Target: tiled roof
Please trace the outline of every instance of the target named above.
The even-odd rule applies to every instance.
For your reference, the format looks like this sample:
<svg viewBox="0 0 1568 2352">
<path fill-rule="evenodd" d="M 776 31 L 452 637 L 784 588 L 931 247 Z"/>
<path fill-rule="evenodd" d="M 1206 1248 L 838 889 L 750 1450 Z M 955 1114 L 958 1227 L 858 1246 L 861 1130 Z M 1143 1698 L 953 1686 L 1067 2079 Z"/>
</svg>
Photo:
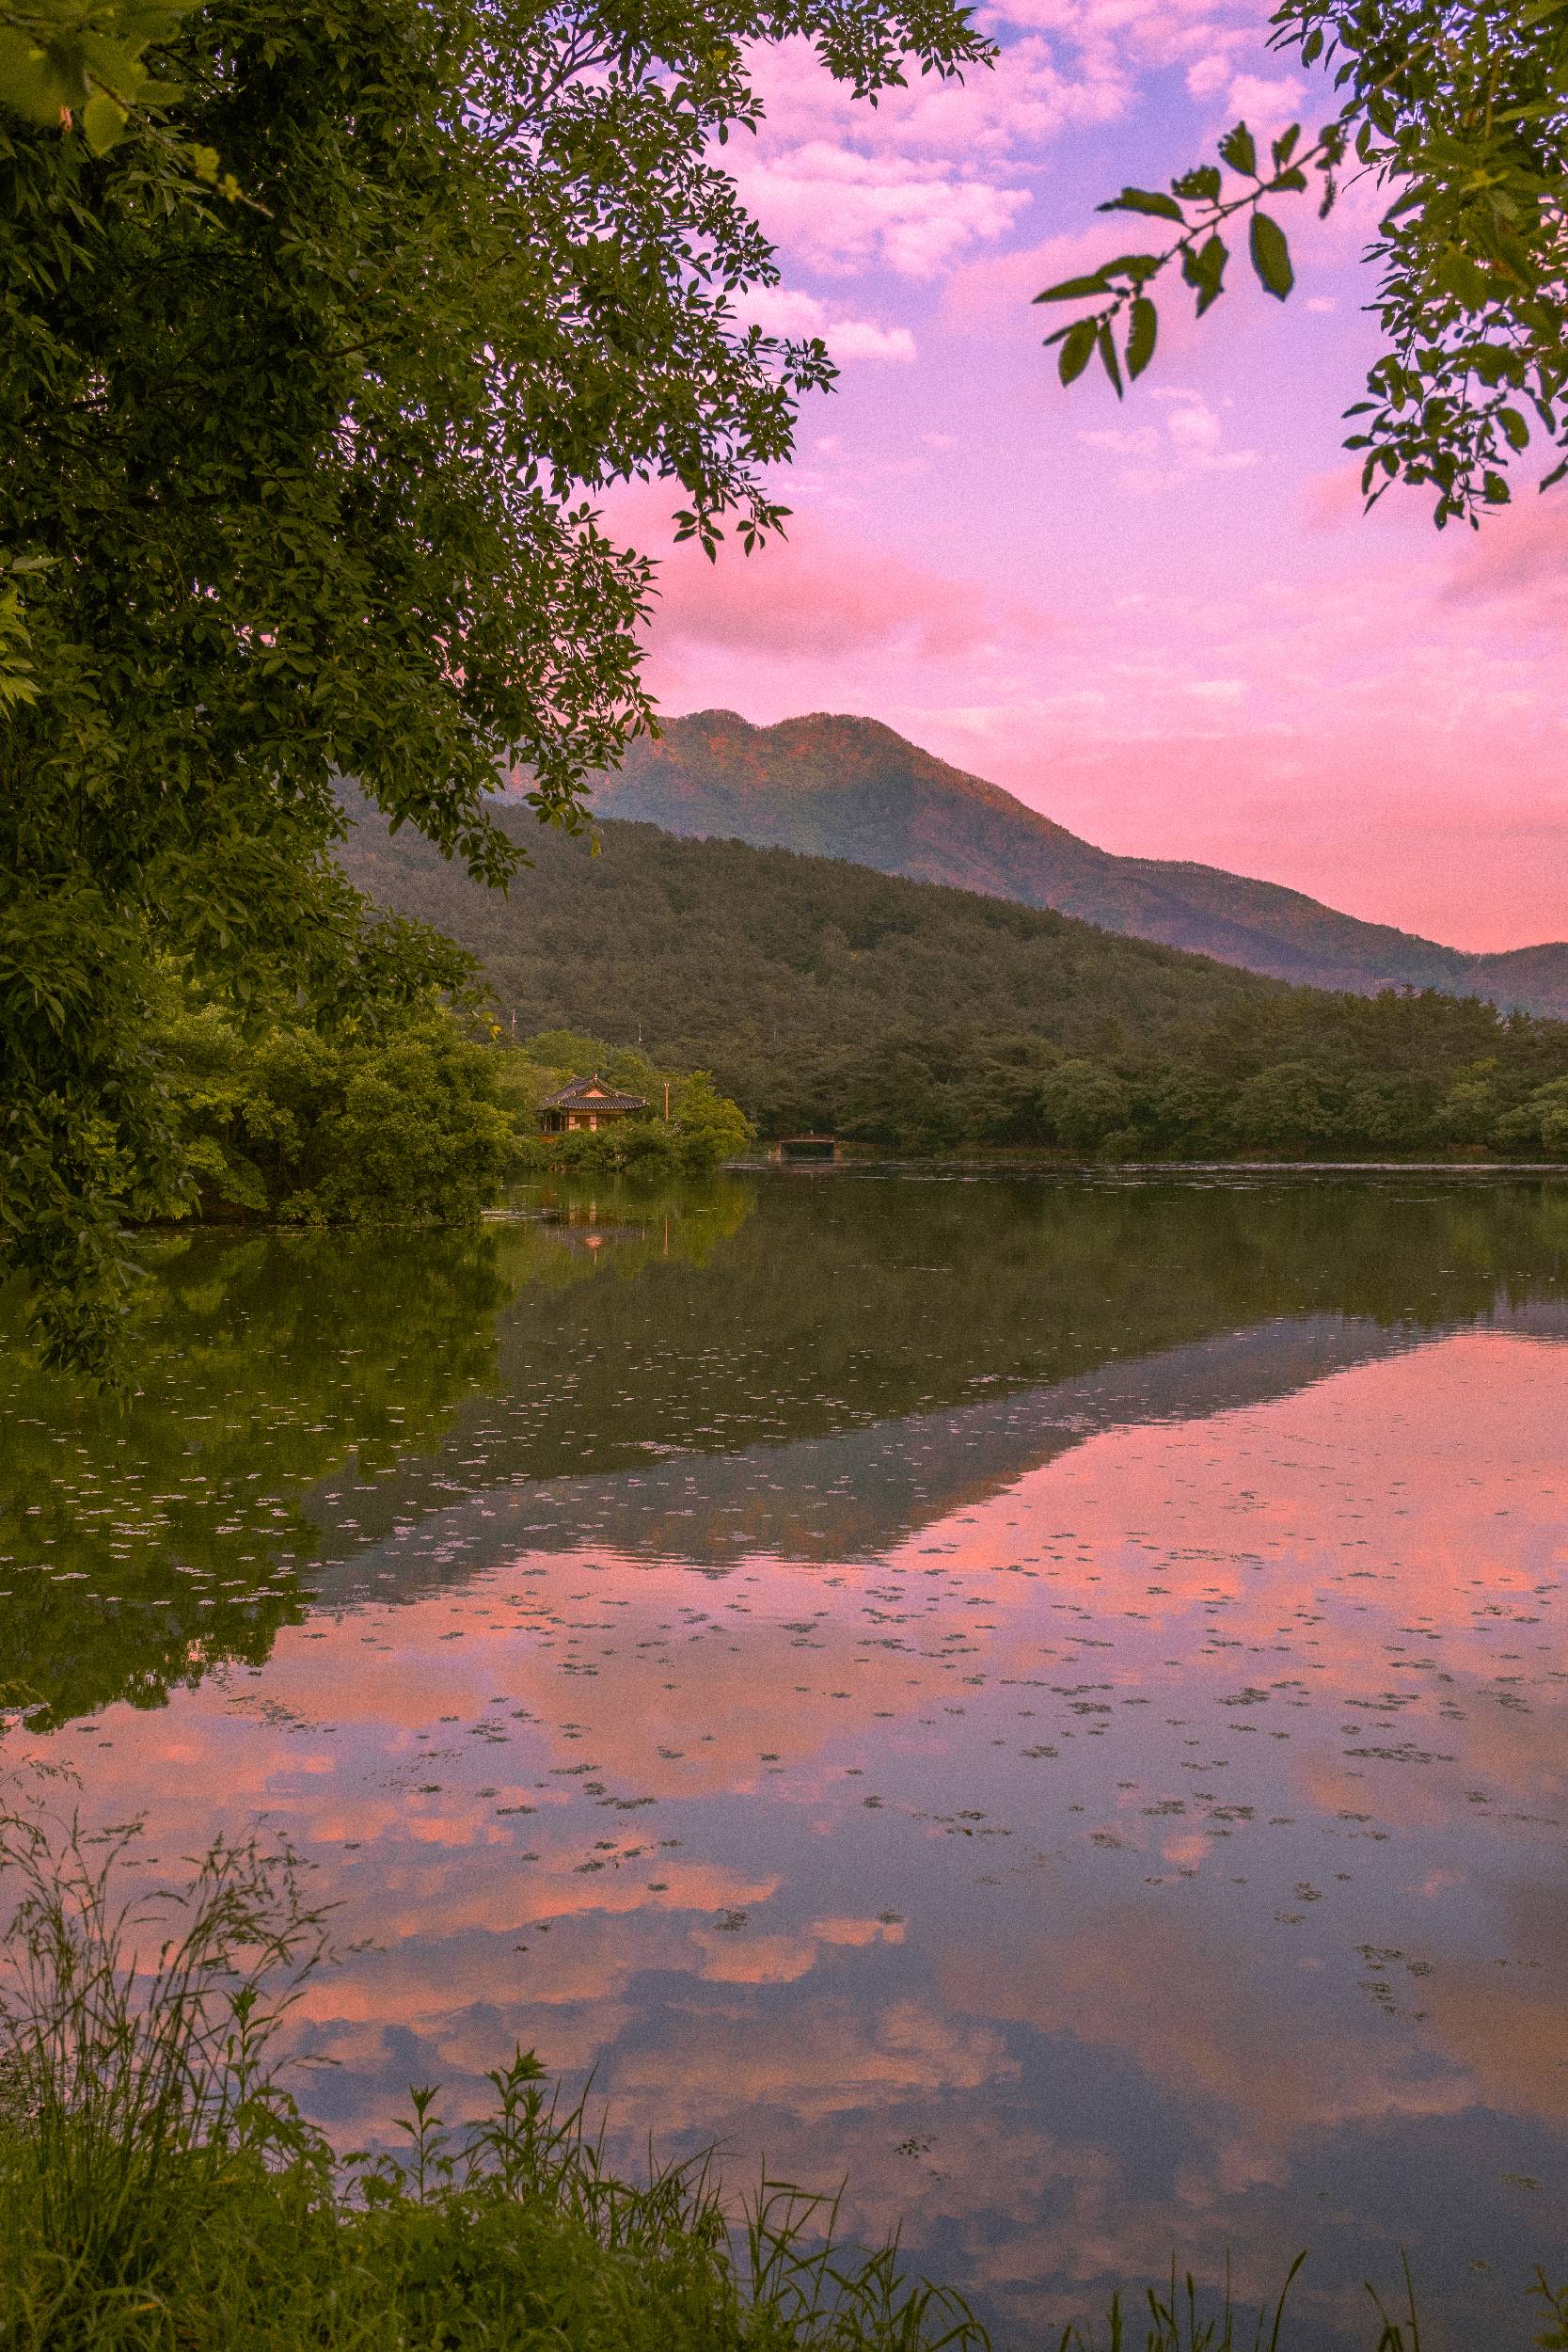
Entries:
<svg viewBox="0 0 1568 2352">
<path fill-rule="evenodd" d="M 554 1093 L 545 1098 L 541 1109 L 585 1107 L 627 1111 L 640 1110 L 647 1107 L 645 1099 L 611 1087 L 595 1073 L 586 1077 L 575 1076 Z"/>
</svg>

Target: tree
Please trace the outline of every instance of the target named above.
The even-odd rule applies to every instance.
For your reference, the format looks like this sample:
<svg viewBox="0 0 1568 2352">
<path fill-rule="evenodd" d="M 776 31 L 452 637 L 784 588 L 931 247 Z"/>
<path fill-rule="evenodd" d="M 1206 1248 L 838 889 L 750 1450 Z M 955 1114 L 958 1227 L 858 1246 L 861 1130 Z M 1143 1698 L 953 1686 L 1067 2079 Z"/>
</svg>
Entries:
<svg viewBox="0 0 1568 2352">
<path fill-rule="evenodd" d="M 112 0 L 42 0 L 0 11 L 0 1237 L 32 1282 L 45 1347 L 80 1361 L 104 1358 L 124 1295 L 123 1218 L 185 1205 L 193 1187 L 149 1025 L 156 972 L 168 962 L 239 1009 L 286 985 L 321 1026 L 415 1001 L 465 968 L 429 934 L 370 914 L 332 865 L 341 774 L 486 882 L 502 883 L 522 854 L 486 812 L 498 766 L 527 766 L 540 819 L 578 829 L 586 780 L 651 721 L 636 644 L 653 569 L 601 531 L 591 499 L 614 480 L 667 477 L 686 501 L 679 527 L 714 553 L 728 526 L 748 548 L 784 521 L 764 470 L 789 453 L 796 402 L 833 376 L 822 343 L 777 340 L 739 322 L 736 299 L 778 272 L 714 151 L 758 119 L 749 45 L 802 34 L 854 92 L 872 98 L 913 63 L 942 76 L 991 54 L 953 0 L 683 0 L 657 10 L 617 0 L 220 0 L 186 16 Z"/>
<path fill-rule="evenodd" d="M 1312 190 L 1326 215 L 1347 169 L 1369 178 L 1389 199 L 1369 256 L 1379 275 L 1373 304 L 1388 346 L 1370 370 L 1347 446 L 1363 453 L 1362 487 L 1370 505 L 1397 479 L 1432 488 L 1437 526 L 1509 502 L 1509 468 L 1537 441 L 1551 453 L 1542 490 L 1568 475 L 1568 13 L 1557 0 L 1280 0 L 1271 19 L 1273 45 L 1332 72 L 1338 109 L 1312 139 L 1292 125 L 1261 156 L 1244 121 L 1218 141 L 1218 162 L 1198 164 L 1160 190 L 1129 187 L 1100 208 L 1166 225 L 1159 250 L 1123 254 L 1036 297 L 1045 303 L 1085 300 L 1092 308 L 1052 335 L 1064 385 L 1081 375 L 1097 355 L 1118 395 L 1153 359 L 1159 324 L 1152 286 L 1178 269 L 1203 316 L 1224 291 L 1230 233 L 1245 225 L 1251 264 L 1266 292 L 1285 301 L 1294 282 L 1289 240 L 1272 206 Z"/>
<path fill-rule="evenodd" d="M 1087 1059 L 1074 1058 L 1065 1060 L 1045 1078 L 1038 1090 L 1039 1108 L 1055 1141 L 1069 1149 L 1094 1151 L 1127 1124 L 1132 1105 L 1129 1090 L 1115 1072 Z"/>
<path fill-rule="evenodd" d="M 276 1015 L 245 1036 L 219 1005 L 180 1009 L 156 1030 L 185 1160 L 198 1179 L 201 1210 L 219 1218 L 253 1216 L 285 1223 L 399 1224 L 454 1222 L 477 1214 L 495 1194 L 515 1152 L 515 1129 L 499 1096 L 500 1057 L 464 1037 L 457 1022 L 438 1006 L 418 1007 L 365 1039 L 348 1033 L 327 1038 L 296 1016 Z"/>
<path fill-rule="evenodd" d="M 697 1071 L 685 1079 L 673 1091 L 673 1117 L 678 1155 L 682 1166 L 691 1173 L 709 1171 L 723 1160 L 743 1152 L 754 1138 L 755 1130 L 735 1103 L 719 1093 L 708 1072 Z"/>
<path fill-rule="evenodd" d="M 1276 1063 L 1257 1073 L 1239 1089 L 1229 1119 L 1238 1143 L 1271 1150 L 1317 1150 L 1340 1139 L 1344 1128 L 1341 1092 L 1331 1074 L 1306 1060 Z"/>
<path fill-rule="evenodd" d="M 1557 1079 L 1535 1089 L 1525 1104 L 1499 1119 L 1494 1131 L 1495 1139 L 1503 1149 L 1516 1151 L 1538 1148 L 1550 1157 L 1568 1157 L 1568 1079 Z"/>
</svg>

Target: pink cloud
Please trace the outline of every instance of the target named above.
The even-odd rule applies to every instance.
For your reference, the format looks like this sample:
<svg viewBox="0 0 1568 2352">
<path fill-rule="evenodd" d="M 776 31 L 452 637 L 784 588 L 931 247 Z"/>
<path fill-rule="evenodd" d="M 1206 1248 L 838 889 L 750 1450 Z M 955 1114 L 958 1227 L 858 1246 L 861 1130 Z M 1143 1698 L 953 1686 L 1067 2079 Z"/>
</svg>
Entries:
<svg viewBox="0 0 1568 2352">
<path fill-rule="evenodd" d="M 1097 219 L 1078 230 L 1055 234 L 1037 244 L 965 263 L 950 277 L 942 295 L 942 320 L 951 330 L 966 333 L 988 332 L 1013 341 L 1037 342 L 1073 312 L 1066 308 L 1048 316 L 1046 308 L 1032 308 L 1035 296 L 1048 286 L 1091 271 L 1118 247 L 1105 223 Z"/>
<path fill-rule="evenodd" d="M 914 338 L 908 326 L 883 326 L 868 320 L 835 313 L 828 302 L 807 292 L 781 287 L 756 288 L 743 298 L 742 314 L 770 334 L 794 339 L 818 337 L 827 343 L 835 361 L 875 360 L 912 362 L 917 355 Z"/>
<path fill-rule="evenodd" d="M 1244 72 L 1227 75 L 1224 113 L 1227 122 L 1238 119 L 1246 120 L 1259 138 L 1275 135 L 1291 123 L 1302 121 L 1307 94 L 1302 81 L 1293 77 L 1269 77 Z M 1193 74 L 1188 75 L 1189 88 L 1193 84 Z"/>
<path fill-rule="evenodd" d="M 906 87 L 882 93 L 875 109 L 857 103 L 825 72 L 810 45 L 798 40 L 758 54 L 753 71 L 767 110 L 762 143 L 799 144 L 822 136 L 839 144 L 849 140 L 878 152 L 939 153 L 963 161 L 976 154 L 1010 154 L 1053 139 L 1068 128 L 1102 123 L 1123 110 L 1132 87 L 1119 66 L 1097 75 L 1075 59 L 1064 70 L 1060 49 L 1036 34 L 1008 40 L 997 67 L 950 81 L 917 75 Z"/>
<path fill-rule="evenodd" d="M 1229 51 L 1243 44 L 1259 45 L 1269 9 L 1259 0 L 1232 0 L 1232 5 L 1213 5 L 1213 0 L 998 0 L 995 15 L 1009 24 L 1058 36 L 1101 71 L 1123 71 L 1132 75 Z"/>
<path fill-rule="evenodd" d="M 662 565 L 654 636 L 656 647 L 673 640 L 772 656 L 839 657 L 870 649 L 900 649 L 923 658 L 962 656 L 987 642 L 1014 620 L 972 581 L 945 577 L 896 553 L 868 549 L 821 524 L 803 518 L 797 536 L 773 543 L 749 560 L 732 552 L 717 567 L 682 547 Z M 1048 626 L 1043 615 L 1034 615 L 1037 626 Z"/>
<path fill-rule="evenodd" d="M 1539 499 L 1520 482 L 1520 497 L 1512 507 L 1489 518 L 1483 532 L 1465 537 L 1442 596 L 1446 601 L 1464 604 L 1511 603 L 1524 608 L 1528 616 L 1560 624 L 1568 616 L 1568 495 L 1560 490 Z"/>
<path fill-rule="evenodd" d="M 808 265 L 831 273 L 853 272 L 879 262 L 902 277 L 929 278 L 973 246 L 1002 238 L 1032 198 L 1029 191 L 892 154 L 869 154 L 819 138 L 781 152 L 762 152 L 736 167 L 743 196 L 770 239 L 788 245 Z"/>
</svg>

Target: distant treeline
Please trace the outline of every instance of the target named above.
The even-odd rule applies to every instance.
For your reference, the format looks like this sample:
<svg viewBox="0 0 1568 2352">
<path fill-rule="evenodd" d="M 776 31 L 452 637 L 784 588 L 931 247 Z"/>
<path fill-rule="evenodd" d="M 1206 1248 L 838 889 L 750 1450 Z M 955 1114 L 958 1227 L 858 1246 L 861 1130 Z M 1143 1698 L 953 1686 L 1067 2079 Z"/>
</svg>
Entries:
<svg viewBox="0 0 1568 2352">
<path fill-rule="evenodd" d="M 992 1036 L 961 1027 L 900 1029 L 864 1049 L 811 1054 L 760 1093 L 756 1114 L 766 1132 L 829 1126 L 849 1139 L 924 1153 L 972 1145 L 1032 1146 L 1107 1158 L 1205 1157 L 1242 1154 L 1372 1157 L 1421 1153 L 1568 1159 L 1568 1025 L 1495 1020 L 1486 1009 L 1428 995 L 1321 999 L 1319 1006 L 1219 1021 L 1178 1054 L 1150 1054 L 1133 1042 L 1092 1056 L 1064 1055 L 1046 1039 L 1018 1031 Z M 739 1072 L 727 1073 L 743 1098 L 748 1092 Z"/>
<path fill-rule="evenodd" d="M 1431 991 L 1370 998 L 1302 989 L 1053 914 L 833 861 L 717 841 L 678 840 L 649 826 L 604 823 L 602 855 L 537 831 L 523 809 L 507 816 L 538 857 L 503 899 L 478 887 L 422 843 L 361 821 L 344 855 L 352 879 L 385 903 L 430 920 L 481 957 L 506 1028 L 526 1035 L 564 1025 L 644 1051 L 666 1066 L 706 1069 L 768 1136 L 823 1127 L 882 1150 L 917 1152 L 1009 1145 L 1103 1156 L 1499 1154 L 1527 1158 L 1568 1157 L 1568 1027 Z"/>
</svg>

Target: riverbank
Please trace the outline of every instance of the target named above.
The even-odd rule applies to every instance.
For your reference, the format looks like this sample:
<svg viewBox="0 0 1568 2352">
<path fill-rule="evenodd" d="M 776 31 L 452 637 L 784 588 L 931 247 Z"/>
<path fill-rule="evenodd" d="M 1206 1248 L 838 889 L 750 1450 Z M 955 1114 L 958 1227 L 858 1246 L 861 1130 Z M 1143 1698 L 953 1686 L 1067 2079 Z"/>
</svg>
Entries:
<svg viewBox="0 0 1568 2352">
<path fill-rule="evenodd" d="M 1418 1157 L 1339 1158 L 1091 1158 L 1043 1152 L 1037 1147 L 995 1148 L 924 1155 L 893 1155 L 871 1148 L 841 1145 L 834 1160 L 783 1162 L 768 1153 L 749 1153 L 721 1163 L 729 1173 L 757 1173 L 784 1167 L 790 1173 L 820 1174 L 839 1170 L 869 1175 L 926 1174 L 946 1171 L 970 1175 L 1042 1175 L 1101 1178 L 1138 1174 L 1161 1178 L 1241 1176 L 1426 1174 L 1461 1177 L 1546 1178 L 1568 1176 L 1568 1161 Z"/>
<path fill-rule="evenodd" d="M 10 1816 L 0 1832 L 0 1876 L 15 1907 L 0 1959 L 0 2343 L 20 2352 L 990 2352 L 991 2335 L 959 2295 L 909 2275 L 894 2240 L 870 2252 L 835 2243 L 836 2201 L 765 2179 L 748 2205 L 727 2206 L 708 2159 L 621 2178 L 605 2162 L 582 2104 L 561 2105 L 535 2057 L 520 2050 L 492 2071 L 489 2112 L 449 2125 L 437 2087 L 411 2088 L 398 2153 L 342 2153 L 300 2113 L 279 2055 L 291 2012 L 327 1956 L 325 1910 L 311 1907 L 293 1856 L 251 1844 L 214 1846 L 184 1887 L 149 1891 L 135 1830 L 94 1837 L 36 1810 Z M 1250 2310 L 1172 2271 L 1167 2284 L 1114 2299 L 1102 2323 L 1049 2323 L 1057 2352 L 1119 2352 L 1131 2325 L 1148 2352 L 1291 2352 L 1290 2299 L 1305 2253 L 1274 2296 Z M 1420 2352 L 1420 2326 L 1409 2267 L 1390 2311 L 1370 2287 L 1368 2344 L 1378 2352 Z M 1535 2289 L 1536 2345 L 1568 2346 L 1568 2290 Z"/>
</svg>

